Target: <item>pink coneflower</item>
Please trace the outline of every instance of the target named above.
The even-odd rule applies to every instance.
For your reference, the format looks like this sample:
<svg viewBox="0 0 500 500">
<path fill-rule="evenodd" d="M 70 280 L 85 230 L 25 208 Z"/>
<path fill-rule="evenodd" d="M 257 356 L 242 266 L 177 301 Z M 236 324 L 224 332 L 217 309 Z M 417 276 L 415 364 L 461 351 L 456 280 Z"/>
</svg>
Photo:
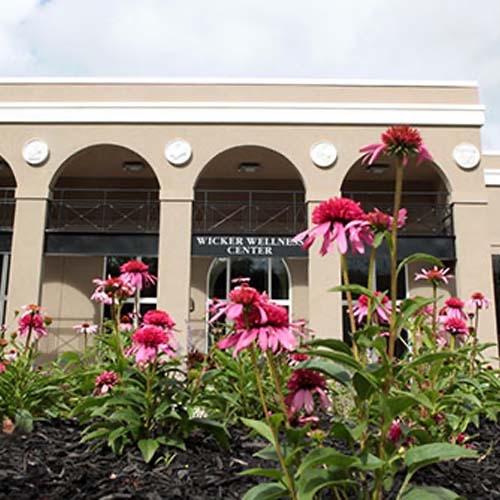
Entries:
<svg viewBox="0 0 500 500">
<path fill-rule="evenodd" d="M 126 281 L 119 277 L 115 278 L 111 277 L 105 280 L 98 279 L 94 279 L 93 282 L 97 287 L 91 297 L 91 300 L 109 305 L 119 303 L 133 296 L 135 292 L 135 289 L 130 282 Z"/>
<path fill-rule="evenodd" d="M 71 327 L 79 333 L 85 335 L 91 334 L 95 334 L 98 330 L 98 326 L 87 322 L 84 322 L 78 325 L 73 325 L 75 326 Z"/>
<path fill-rule="evenodd" d="M 133 322 L 133 319 L 130 314 L 126 314 L 126 315 L 121 316 L 120 321 L 118 327 L 121 332 L 129 332 L 135 329 Z"/>
<path fill-rule="evenodd" d="M 407 125 L 397 125 L 389 128 L 381 136 L 381 143 L 370 144 L 361 148 L 360 152 L 364 153 L 363 163 L 373 164 L 381 154 L 389 156 L 394 156 L 402 159 L 403 166 L 407 165 L 410 156 L 417 156 L 417 166 L 424 160 L 432 161 L 433 158 L 425 145 L 418 130 Z"/>
<path fill-rule="evenodd" d="M 378 301 L 382 304 L 376 306 L 375 311 L 379 322 L 388 323 L 392 308 L 389 299 L 386 295 L 381 296 L 381 292 L 374 292 L 375 296 L 380 297 Z M 367 295 L 361 295 L 358 299 L 357 304 L 354 306 L 353 311 L 354 316 L 357 320 L 359 325 L 368 314 L 370 299 Z"/>
<path fill-rule="evenodd" d="M 52 322 L 51 318 L 47 316 L 42 316 L 40 307 L 35 305 L 23 306 L 24 313 L 22 312 L 18 320 L 18 335 L 22 338 L 32 335 L 36 340 L 47 335 L 47 331 L 46 327 Z"/>
<path fill-rule="evenodd" d="M 0 362 L 0 373 L 5 373 L 6 371 L 6 365 L 4 363 Z"/>
<path fill-rule="evenodd" d="M 127 355 L 135 354 L 135 360 L 138 365 L 142 365 L 148 363 L 153 363 L 159 354 L 163 353 L 170 357 L 175 357 L 175 348 L 173 344 L 173 338 L 161 327 L 153 325 L 143 325 L 135 331 L 131 338 L 133 343 Z"/>
<path fill-rule="evenodd" d="M 235 320 L 243 317 L 243 313 L 255 310 L 261 314 L 263 320 L 265 320 L 265 313 L 261 306 L 263 299 L 261 294 L 254 288 L 249 285 L 245 282 L 230 291 L 229 296 L 229 300 L 225 301 L 215 299 L 211 301 L 209 308 L 209 312 L 212 316 L 209 322 L 212 323 L 225 314 L 228 320 Z"/>
<path fill-rule="evenodd" d="M 386 437 L 390 440 L 395 444 L 401 439 L 403 433 L 400 420 L 398 419 L 394 419 L 388 429 Z"/>
<path fill-rule="evenodd" d="M 442 324 L 442 330 L 447 333 L 453 336 L 464 335 L 468 335 L 469 331 L 467 325 L 465 321 L 459 318 L 455 317 L 447 317 Z"/>
<path fill-rule="evenodd" d="M 103 395 L 111 391 L 114 386 L 120 382 L 120 379 L 116 373 L 112 371 L 105 371 L 96 377 L 95 384 L 94 395 Z"/>
<path fill-rule="evenodd" d="M 298 412 L 303 408 L 308 414 L 312 414 L 315 408 L 314 395 L 318 395 L 320 405 L 324 410 L 328 409 L 331 403 L 325 392 L 327 385 L 325 378 L 317 371 L 306 369 L 298 369 L 293 372 L 286 386 L 290 392 L 285 398 L 285 402 L 289 407 L 292 414 Z"/>
<path fill-rule="evenodd" d="M 288 360 L 288 365 L 291 366 L 295 366 L 299 364 L 304 361 L 308 360 L 310 357 L 309 355 L 305 353 L 292 352 L 290 353 L 289 353 L 287 358 Z"/>
<path fill-rule="evenodd" d="M 18 356 L 18 353 L 16 349 L 11 349 L 8 353 L 4 354 L 5 361 L 10 362 L 12 362 L 16 360 Z"/>
<path fill-rule="evenodd" d="M 381 211 L 374 207 L 374 210 L 366 214 L 366 219 L 369 224 L 371 228 L 374 232 L 383 232 L 392 230 L 393 221 L 393 217 L 390 215 Z M 401 228 L 405 225 L 407 217 L 407 211 L 404 207 L 398 211 L 397 227 Z"/>
<path fill-rule="evenodd" d="M 141 261 L 135 260 L 130 260 L 122 265 L 120 268 L 120 278 L 126 282 L 130 283 L 135 288 L 139 290 L 145 287 L 152 285 L 157 281 L 156 277 L 148 272 L 149 266 Z"/>
<path fill-rule="evenodd" d="M 449 279 L 453 278 L 453 275 L 448 275 L 449 271 L 449 268 L 443 268 L 439 269 L 436 265 L 431 269 L 427 270 L 423 268 L 420 273 L 416 273 L 414 279 L 418 280 L 422 279 L 430 282 L 436 286 L 442 283 L 447 284 L 449 283 Z"/>
<path fill-rule="evenodd" d="M 358 203 L 346 198 L 332 198 L 319 204 L 314 210 L 312 216 L 313 227 L 295 236 L 293 242 L 302 242 L 303 249 L 309 249 L 317 237 L 324 237 L 319 254 L 324 255 L 332 251 L 335 241 L 339 250 L 343 254 L 347 254 L 349 239 L 354 253 L 364 253 L 364 244 L 372 245 L 373 241 L 373 234 L 366 219 L 366 215 Z"/>
<path fill-rule="evenodd" d="M 440 312 L 440 316 L 444 316 L 444 319 L 449 318 L 467 319 L 467 315 L 463 310 L 464 306 L 464 302 L 459 299 L 460 298 L 455 297 L 451 297 L 445 301 L 445 305 Z"/>
<path fill-rule="evenodd" d="M 143 324 L 148 325 L 155 325 L 160 327 L 166 330 L 172 330 L 175 325 L 175 323 L 168 313 L 162 310 L 150 310 L 145 313 L 143 320 Z"/>
<path fill-rule="evenodd" d="M 491 300 L 487 298 L 480 292 L 477 292 L 472 294 L 470 299 L 465 302 L 465 306 L 469 309 L 475 310 L 478 309 L 488 309 L 490 304 L 491 304 Z"/>
<path fill-rule="evenodd" d="M 235 332 L 217 343 L 217 347 L 221 349 L 235 348 L 233 355 L 234 357 L 242 350 L 246 348 L 255 341 L 263 353 L 269 349 L 274 352 L 281 348 L 287 351 L 294 350 L 297 346 L 297 335 L 302 335 L 303 322 L 290 322 L 287 309 L 272 302 L 262 299 L 258 309 L 254 308 L 245 316 L 236 318 L 235 323 Z"/>
</svg>

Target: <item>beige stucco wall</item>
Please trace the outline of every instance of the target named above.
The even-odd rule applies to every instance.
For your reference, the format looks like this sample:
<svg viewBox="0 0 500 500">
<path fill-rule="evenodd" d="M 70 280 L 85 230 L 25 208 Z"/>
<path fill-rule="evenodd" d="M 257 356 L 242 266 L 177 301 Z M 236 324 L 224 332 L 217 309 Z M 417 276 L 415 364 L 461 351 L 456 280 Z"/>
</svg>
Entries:
<svg viewBox="0 0 500 500">
<path fill-rule="evenodd" d="M 101 307 L 90 300 L 94 287 L 90 278 L 101 278 L 103 274 L 104 259 L 100 257 L 72 256 L 45 256 L 44 261 L 44 270 L 42 288 L 42 302 L 44 310 L 53 318 L 53 322 L 49 329 L 49 335 L 40 342 L 40 350 L 45 353 L 52 353 L 56 351 L 79 350 L 83 349 L 83 338 L 73 330 L 73 326 L 85 322 L 100 323 L 101 315 Z"/>
<path fill-rule="evenodd" d="M 160 226 L 158 307 L 167 309 L 177 321 L 183 345 L 187 344 L 186 321 L 199 322 L 204 264 L 190 257 L 191 219 L 191 203 L 194 187 L 206 164 L 219 153 L 240 145 L 258 145 L 280 153 L 296 167 L 305 189 L 305 196 L 311 210 L 319 202 L 339 193 L 346 174 L 360 156 L 359 146 L 378 141 L 386 125 L 318 125 L 273 123 L 221 124 L 118 123 L 58 124 L 0 123 L 0 155 L 10 166 L 16 179 L 18 205 L 14 229 L 9 308 L 39 299 L 39 277 L 42 273 L 43 224 L 45 219 L 44 204 L 50 193 L 50 187 L 64 162 L 78 151 L 96 144 L 116 144 L 130 149 L 142 157 L 152 167 L 160 186 L 161 213 Z M 44 85 L 0 85 L 0 102 L 29 101 L 167 101 L 286 102 L 387 103 L 475 105 L 479 102 L 477 88 L 470 86 L 256 85 L 151 85 L 86 84 Z M 456 282 L 457 294 L 464 297 L 478 289 L 493 297 L 490 250 L 500 242 L 498 231 L 492 223 L 500 206 L 495 190 L 485 188 L 483 167 L 465 171 L 456 166 L 451 155 L 454 147 L 461 142 L 471 142 L 480 149 L 479 125 L 459 126 L 442 124 L 419 126 L 422 135 L 445 179 L 454 205 L 457 259 Z M 311 249 L 306 271 L 303 263 L 289 262 L 293 275 L 298 274 L 298 281 L 293 280 L 294 317 L 308 316 L 318 336 L 341 336 L 340 294 L 329 294 L 326 290 L 340 282 L 338 254 L 319 258 L 317 245 Z M 179 169 L 167 163 L 164 157 L 164 145 L 177 136 L 189 141 L 193 149 L 192 161 Z M 21 157 L 23 143 L 34 137 L 43 138 L 50 146 L 50 159 L 41 167 L 30 167 Z M 314 165 L 309 157 L 310 145 L 321 140 L 330 140 L 338 149 L 338 160 L 333 168 L 321 169 Z M 58 291 L 44 279 L 42 303 L 48 310 L 52 305 L 71 314 L 72 307 L 58 305 Z M 484 340 L 496 340 L 494 314 L 491 310 L 481 323 L 485 328 Z M 44 277 L 54 271 L 52 257 L 45 259 Z M 194 314 L 189 313 L 190 297 L 196 302 Z M 245 188 L 244 181 L 235 181 L 235 187 Z M 418 177 L 418 171 L 406 174 Z"/>
<path fill-rule="evenodd" d="M 98 102 L 102 101 L 157 102 L 173 101 L 182 102 L 217 101 L 226 102 L 240 101 L 263 102 L 317 102 L 368 103 L 376 102 L 401 103 L 478 104 L 477 86 L 473 84 L 415 84 L 361 82 L 346 83 L 322 81 L 296 82 L 230 82 L 222 83 L 192 82 L 170 82 L 152 79 L 148 82 L 99 82 L 93 83 L 88 81 L 76 82 L 65 81 L 50 83 L 35 83 L 26 82 L 0 83 L 0 101 L 13 102 L 25 101 L 30 102 L 85 101 Z"/>
</svg>

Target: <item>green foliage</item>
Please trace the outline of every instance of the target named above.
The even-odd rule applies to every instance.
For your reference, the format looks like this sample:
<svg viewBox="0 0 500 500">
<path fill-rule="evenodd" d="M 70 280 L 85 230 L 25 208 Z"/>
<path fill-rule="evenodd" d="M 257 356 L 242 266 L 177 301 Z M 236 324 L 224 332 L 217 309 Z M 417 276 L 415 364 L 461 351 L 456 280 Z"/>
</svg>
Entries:
<svg viewBox="0 0 500 500">
<path fill-rule="evenodd" d="M 66 388 L 65 384 L 66 378 L 52 368 L 50 364 L 37 365 L 34 361 L 37 352 L 33 349 L 23 350 L 18 344 L 10 344 L 15 346 L 17 356 L 4 363 L 5 371 L 0 374 L 0 421 L 7 418 L 14 422 L 17 427 L 26 431 L 31 431 L 33 427 L 33 420 L 59 416 L 65 413 L 67 409 L 65 392 Z"/>
<path fill-rule="evenodd" d="M 147 463 L 153 458 L 161 446 L 174 447 L 184 449 L 184 440 L 194 432 L 201 429 L 210 433 L 224 445 L 228 445 L 228 433 L 224 426 L 209 419 L 195 416 L 188 405 L 190 396 L 186 389 L 185 379 L 175 361 L 158 366 L 154 365 L 144 368 L 131 365 L 124 371 L 120 382 L 107 393 L 90 395 L 82 400 L 75 408 L 73 413 L 85 427 L 83 431 L 83 440 L 88 441 L 96 439 L 104 440 L 114 453 L 121 454 L 127 445 L 137 445 Z"/>
</svg>

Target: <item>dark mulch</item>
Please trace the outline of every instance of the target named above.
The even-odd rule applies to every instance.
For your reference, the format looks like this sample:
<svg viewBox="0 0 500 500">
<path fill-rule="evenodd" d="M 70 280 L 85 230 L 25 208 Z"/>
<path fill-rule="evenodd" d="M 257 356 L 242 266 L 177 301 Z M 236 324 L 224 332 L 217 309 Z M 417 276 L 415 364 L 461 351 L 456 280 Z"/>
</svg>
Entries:
<svg viewBox="0 0 500 500">
<path fill-rule="evenodd" d="M 251 455 L 263 446 L 261 442 L 249 439 L 246 432 L 235 429 L 232 433 L 232 444 L 230 450 L 223 450 L 210 438 L 201 438 L 187 442 L 187 451 L 173 450 L 170 463 L 163 462 L 147 465 L 142 460 L 138 451 L 130 450 L 120 457 L 115 457 L 105 448 L 95 449 L 92 445 L 79 443 L 80 436 L 77 424 L 69 421 L 38 422 L 32 433 L 24 434 L 16 431 L 11 435 L 0 435 L 0 500 L 47 499 L 86 499 L 114 500 L 125 499 L 188 499 L 192 500 L 239 499 L 256 482 L 258 478 L 237 475 L 240 471 L 252 467 L 265 465 Z M 500 499 L 500 425 L 485 421 L 473 442 L 482 456 L 480 460 L 467 460 L 441 464 L 427 468 L 417 475 L 416 480 L 419 484 L 440 485 L 451 489 L 469 499 Z"/>
</svg>

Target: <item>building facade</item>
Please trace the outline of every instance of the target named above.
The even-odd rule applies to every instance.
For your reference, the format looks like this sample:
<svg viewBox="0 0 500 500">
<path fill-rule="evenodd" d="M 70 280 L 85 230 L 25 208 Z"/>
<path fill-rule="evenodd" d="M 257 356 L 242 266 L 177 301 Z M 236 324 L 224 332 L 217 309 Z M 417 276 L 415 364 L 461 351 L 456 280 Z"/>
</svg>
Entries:
<svg viewBox="0 0 500 500">
<path fill-rule="evenodd" d="M 342 295 L 326 291 L 341 282 L 339 255 L 320 257 L 315 247 L 307 253 L 292 241 L 293 236 L 307 227 L 311 210 L 321 201 L 341 194 L 360 201 L 364 209 L 391 209 L 394 167 L 382 158 L 371 169 L 361 164 L 359 147 L 377 141 L 388 125 L 403 123 L 418 127 L 435 161 L 406 167 L 402 203 L 408 210 L 408 222 L 400 237 L 401 258 L 420 251 L 435 255 L 454 271 L 455 279 L 446 292 L 465 298 L 477 290 L 492 298 L 500 282 L 500 226 L 496 223 L 500 210 L 500 154 L 481 152 L 480 131 L 485 115 L 476 84 L 465 82 L 254 82 L 39 80 L 4 80 L 0 82 L 0 301 L 1 321 L 12 328 L 15 308 L 27 303 L 40 303 L 53 318 L 52 335 L 43 341 L 42 349 L 46 354 L 82 347 L 71 326 L 88 320 L 98 322 L 104 312 L 89 300 L 93 288 L 92 279 L 104 277 L 129 258 L 142 258 L 159 278 L 158 286 L 144 291 L 140 309 L 164 308 L 176 319 L 182 346 L 206 347 L 205 303 L 210 296 L 225 297 L 233 277 L 250 275 L 253 284 L 289 309 L 292 318 L 305 318 L 317 337 L 343 337 Z M 422 263 L 409 264 L 400 281 L 400 297 L 424 293 L 426 285 L 412 280 Z M 493 307 L 481 316 L 480 339 L 497 343 L 496 313 Z M 388 271 L 387 256 L 382 253 L 377 260 L 376 288 L 387 289 Z M 366 279 L 366 259 L 349 259 L 353 277 Z"/>
</svg>

